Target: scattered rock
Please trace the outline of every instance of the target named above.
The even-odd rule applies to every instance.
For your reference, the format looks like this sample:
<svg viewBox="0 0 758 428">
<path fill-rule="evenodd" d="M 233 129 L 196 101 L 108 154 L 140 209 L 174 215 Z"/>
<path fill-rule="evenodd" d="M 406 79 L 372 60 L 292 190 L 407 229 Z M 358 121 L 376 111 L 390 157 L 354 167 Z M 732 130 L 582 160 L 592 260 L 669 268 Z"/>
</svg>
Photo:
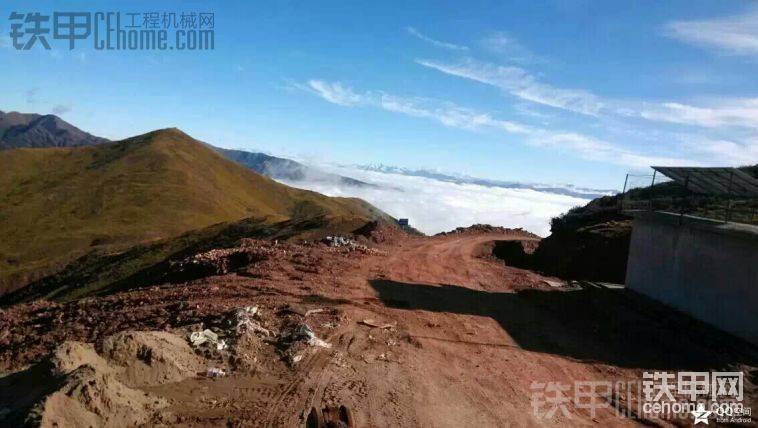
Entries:
<svg viewBox="0 0 758 428">
<path fill-rule="evenodd" d="M 222 369 L 213 367 L 208 369 L 206 373 L 206 376 L 210 378 L 214 378 L 223 377 L 227 375 L 226 371 Z"/>
<path fill-rule="evenodd" d="M 251 332 L 260 333 L 266 336 L 273 336 L 272 332 L 261 326 L 259 322 L 256 319 L 259 313 L 259 310 L 257 306 L 250 306 L 237 310 L 235 314 L 235 331 L 238 335 L 243 334 L 246 332 Z"/>
<path fill-rule="evenodd" d="M 170 282 L 183 282 L 214 275 L 223 275 L 266 259 L 272 252 L 270 248 L 241 246 L 236 248 L 216 249 L 197 254 L 177 262 L 170 262 L 166 276 Z"/>
<path fill-rule="evenodd" d="M 296 364 L 303 359 L 308 347 L 331 348 L 331 344 L 317 337 L 311 328 L 306 324 L 299 324 L 286 334 L 283 334 L 280 338 L 280 346 L 284 348 L 284 355 L 292 365 Z"/>
<path fill-rule="evenodd" d="M 374 328 L 385 329 L 391 329 L 395 327 L 396 323 L 380 323 L 372 319 L 365 319 L 360 322 L 360 323 Z"/>
</svg>

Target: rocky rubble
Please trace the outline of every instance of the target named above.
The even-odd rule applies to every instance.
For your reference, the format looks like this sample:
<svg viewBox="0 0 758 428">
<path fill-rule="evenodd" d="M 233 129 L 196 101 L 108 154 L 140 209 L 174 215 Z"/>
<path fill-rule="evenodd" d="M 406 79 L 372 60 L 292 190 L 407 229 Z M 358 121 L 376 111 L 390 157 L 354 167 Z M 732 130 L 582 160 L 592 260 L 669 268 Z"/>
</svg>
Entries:
<svg viewBox="0 0 758 428">
<path fill-rule="evenodd" d="M 438 233 L 436 236 L 458 235 L 472 233 L 472 234 L 481 233 L 498 233 L 518 235 L 528 238 L 532 238 L 539 239 L 539 236 L 520 228 L 507 228 L 499 226 L 494 226 L 486 224 L 475 224 L 468 227 L 459 227 L 451 231 Z"/>
<path fill-rule="evenodd" d="M 15 305 L 0 311 L 0 370 L 8 371 L 36 362 L 52 354 L 61 343 L 71 340 L 98 343 L 106 337 L 125 330 L 165 330 L 185 329 L 189 333 L 195 325 L 201 331 L 208 328 L 216 332 L 227 331 L 236 311 L 254 302 L 265 315 L 260 325 L 267 329 L 278 331 L 279 321 L 274 322 L 273 314 L 310 296 L 315 286 L 333 288 L 344 271 L 353 268 L 365 255 L 360 249 L 334 248 L 318 243 L 297 244 L 248 239 L 243 241 L 231 251 L 213 252 L 209 254 L 234 254 L 242 250 L 261 255 L 260 260 L 237 270 L 235 275 L 201 277 L 188 282 L 170 282 L 108 295 L 68 302 L 57 302 L 41 300 Z M 329 319 L 335 316 L 330 310 L 313 316 Z M 276 290 L 283 283 L 290 284 L 285 295 Z M 245 341 L 256 342 L 255 335 L 245 335 Z M 293 317 L 302 321 L 302 315 L 290 314 L 279 318 Z M 197 260 L 212 259 L 206 255 Z M 229 343 L 228 337 L 219 337 Z M 254 347 L 264 344 L 250 343 Z"/>
<path fill-rule="evenodd" d="M 214 275 L 223 275 L 266 259 L 274 253 L 271 248 L 260 246 L 251 247 L 247 246 L 224 249 L 215 249 L 194 255 L 182 260 L 170 263 L 167 275 L 171 282 L 181 282 Z"/>
</svg>

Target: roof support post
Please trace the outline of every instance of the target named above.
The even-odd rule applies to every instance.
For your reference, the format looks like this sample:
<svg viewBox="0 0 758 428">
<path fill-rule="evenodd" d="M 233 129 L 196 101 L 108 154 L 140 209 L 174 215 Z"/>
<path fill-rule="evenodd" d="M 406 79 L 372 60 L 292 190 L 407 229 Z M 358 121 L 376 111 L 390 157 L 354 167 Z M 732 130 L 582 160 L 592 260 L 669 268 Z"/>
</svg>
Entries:
<svg viewBox="0 0 758 428">
<path fill-rule="evenodd" d="M 621 196 L 620 201 L 620 205 L 619 209 L 623 212 L 624 206 L 624 202 L 627 185 L 628 183 L 629 173 L 627 173 L 625 178 L 624 185 Z"/>
<path fill-rule="evenodd" d="M 654 170 L 651 183 L 649 197 L 649 210 L 653 212 L 653 187 L 654 187 L 657 170 Z"/>
<path fill-rule="evenodd" d="M 727 196 L 727 203 L 725 211 L 725 223 L 729 222 L 731 213 L 732 195 L 732 188 L 734 173 L 733 170 L 730 174 L 728 189 Z"/>
<path fill-rule="evenodd" d="M 684 187 L 685 191 L 685 200 L 688 204 L 689 202 L 688 195 L 687 193 L 690 176 L 689 172 L 688 172 L 685 177 Z M 683 224 L 683 219 L 685 208 L 683 203 L 680 208 L 679 225 Z"/>
</svg>

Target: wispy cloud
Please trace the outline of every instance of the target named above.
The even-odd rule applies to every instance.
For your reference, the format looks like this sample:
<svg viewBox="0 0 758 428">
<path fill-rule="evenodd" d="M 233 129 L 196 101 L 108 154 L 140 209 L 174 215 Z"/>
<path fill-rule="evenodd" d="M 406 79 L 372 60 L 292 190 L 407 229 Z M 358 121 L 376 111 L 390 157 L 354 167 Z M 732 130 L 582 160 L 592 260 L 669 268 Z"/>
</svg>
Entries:
<svg viewBox="0 0 758 428">
<path fill-rule="evenodd" d="M 544 58 L 540 57 L 536 55 L 522 44 L 516 39 L 507 33 L 503 32 L 495 32 L 488 35 L 481 40 L 481 44 L 484 49 L 497 54 L 512 62 L 524 64 L 528 64 L 544 62 Z"/>
<path fill-rule="evenodd" d="M 521 67 L 511 66 L 504 66 L 468 59 L 455 63 L 446 63 L 432 60 L 420 59 L 415 61 L 421 65 L 441 72 L 450 75 L 468 79 L 496 87 L 509 94 L 527 101 L 593 116 L 597 116 L 604 107 L 602 100 L 587 90 L 560 88 L 541 82 L 533 75 Z"/>
<path fill-rule="evenodd" d="M 347 87 L 338 82 L 331 83 L 320 80 L 309 80 L 306 85 L 295 85 L 315 94 L 332 103 L 344 106 L 355 106 L 366 102 L 366 95 L 361 95 L 357 94 Z"/>
<path fill-rule="evenodd" d="M 430 119 L 448 127 L 473 131 L 494 128 L 500 129 L 513 133 L 529 133 L 529 127 L 512 121 L 494 119 L 491 115 L 455 105 L 456 104 L 426 98 L 414 97 L 406 97 L 375 91 L 358 92 L 338 82 L 327 82 L 320 80 L 311 80 L 305 85 L 299 85 L 303 89 L 318 96 L 331 103 L 347 107 L 362 106 L 378 108 L 391 112 L 418 118 Z"/>
<path fill-rule="evenodd" d="M 618 100 L 601 97 L 593 93 L 582 89 L 560 88 L 540 81 L 532 74 L 520 67 L 512 66 L 504 66 L 468 59 L 455 63 L 448 63 L 432 60 L 418 59 L 417 64 L 454 76 L 493 86 L 512 96 L 538 104 L 595 117 L 602 115 L 621 117 L 635 117 L 653 121 L 710 128 L 733 126 L 754 129 L 758 129 L 758 98 L 719 98 L 702 101 L 698 104 L 678 102 L 657 102 Z"/>
<path fill-rule="evenodd" d="M 411 35 L 431 44 L 437 47 L 450 50 L 461 51 L 466 51 L 470 49 L 467 46 L 455 44 L 438 40 L 427 36 L 416 29 L 416 28 L 408 26 L 410 27 L 406 27 L 406 31 Z"/>
<path fill-rule="evenodd" d="M 381 93 L 377 106 L 385 110 L 420 118 L 428 118 L 448 127 L 474 131 L 487 128 L 498 129 L 511 133 L 518 133 L 522 134 L 530 132 L 529 127 L 512 121 L 495 119 L 491 115 L 455 105 L 455 104 L 420 98 L 409 98 Z"/>
<path fill-rule="evenodd" d="M 758 158 L 758 138 L 748 138 L 740 142 L 724 139 L 713 139 L 706 137 L 695 135 L 685 135 L 679 136 L 680 146 L 683 150 L 693 151 L 713 160 L 712 165 L 735 166 L 753 165 Z"/>
<path fill-rule="evenodd" d="M 525 142 L 531 145 L 566 151 L 585 159 L 635 167 L 644 167 L 654 164 L 680 165 L 694 163 L 685 159 L 643 154 L 627 149 L 597 138 L 574 132 L 552 130 L 513 121 L 495 118 L 491 114 L 460 106 L 450 102 L 424 98 L 399 96 L 382 92 L 358 92 L 337 82 L 332 83 L 319 80 L 311 80 L 301 87 L 331 103 L 349 107 L 371 107 L 412 117 L 428 119 L 448 127 L 470 131 L 497 131 L 522 137 Z"/>
<path fill-rule="evenodd" d="M 637 115 L 646 119 L 711 128 L 730 126 L 735 126 L 758 129 L 758 98 L 731 98 L 729 99 L 720 99 L 711 101 L 709 105 L 698 106 L 672 102 L 660 103 L 643 103 L 640 109 L 629 111 L 623 111 L 628 115 Z"/>
<path fill-rule="evenodd" d="M 758 56 L 758 10 L 753 9 L 741 15 L 714 19 L 683 21 L 673 21 L 665 25 L 665 34 L 687 43 L 716 50 L 720 53 L 744 56 Z"/>
</svg>

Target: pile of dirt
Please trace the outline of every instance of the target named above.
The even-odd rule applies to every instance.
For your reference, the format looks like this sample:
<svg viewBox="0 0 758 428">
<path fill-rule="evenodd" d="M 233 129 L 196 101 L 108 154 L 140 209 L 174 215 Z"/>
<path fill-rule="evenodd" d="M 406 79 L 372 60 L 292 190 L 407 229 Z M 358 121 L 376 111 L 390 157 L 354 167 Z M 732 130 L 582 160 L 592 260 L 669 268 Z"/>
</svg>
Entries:
<svg viewBox="0 0 758 428">
<path fill-rule="evenodd" d="M 119 366 L 119 380 L 132 387 L 139 387 L 180 381 L 193 376 L 205 369 L 204 363 L 191 349 L 184 338 L 172 333 L 160 331 L 124 331 L 107 338 L 103 341 L 101 354 L 112 363 Z"/>
<path fill-rule="evenodd" d="M 395 224 L 382 220 L 376 220 L 367 223 L 362 227 L 352 232 L 357 237 L 363 237 L 375 243 L 382 243 L 387 244 L 396 243 L 404 240 L 411 236 L 423 236 L 423 234 L 412 228 L 402 228 Z"/>
<path fill-rule="evenodd" d="M 199 253 L 182 260 L 170 262 L 166 277 L 169 282 L 184 282 L 199 278 L 215 275 L 223 275 L 266 259 L 275 251 L 270 247 L 251 244 L 252 240 L 245 240 L 240 247 L 221 249 L 214 249 Z"/>
<path fill-rule="evenodd" d="M 29 412 L 24 422 L 31 425 L 52 426 L 134 426 L 148 423 L 159 410 L 167 405 L 166 401 L 137 390 L 129 388 L 118 381 L 112 374 L 99 372 L 90 365 L 83 365 L 65 376 L 62 386 L 51 394 L 42 398 Z"/>
<path fill-rule="evenodd" d="M 500 233 L 505 234 L 522 236 L 525 238 L 530 238 L 539 239 L 539 236 L 520 228 L 507 228 L 499 226 L 494 226 L 487 224 L 474 224 L 468 227 L 459 227 L 451 231 L 441 232 L 434 236 L 446 236 L 450 235 L 473 234 Z"/>
<path fill-rule="evenodd" d="M 172 400 L 167 398 L 183 388 L 185 380 L 226 377 L 232 374 L 247 375 L 258 370 L 280 375 L 320 348 L 330 348 L 331 344 L 319 338 L 306 322 L 315 323 L 323 333 L 323 324 L 335 327 L 340 323 L 338 312 L 322 308 L 301 311 L 294 308 L 285 308 L 263 319 L 256 307 L 247 307 L 216 317 L 210 328 L 219 333 L 207 333 L 215 338 L 211 347 L 192 343 L 192 329 L 202 329 L 203 325 L 190 326 L 184 331 L 124 331 L 108 337 L 96 345 L 75 341 L 64 342 L 48 357 L 33 366 L 0 379 L 0 401 L 3 411 L 0 415 L 0 423 L 7 426 L 21 425 L 46 426 L 136 426 L 178 422 L 172 411 Z M 219 335 L 227 337 L 228 341 L 215 342 Z M 270 331 L 261 325 L 275 325 Z"/>
<path fill-rule="evenodd" d="M 74 341 L 68 341 L 61 344 L 50 357 L 27 369 L 0 379 L 1 401 L 6 405 L 4 422 L 10 426 L 18 424 L 49 426 L 135 426 L 158 421 L 162 416 L 160 411 L 168 406 L 168 401 L 138 388 L 178 381 L 195 375 L 201 364 L 181 337 L 165 332 L 123 332 L 104 340 L 102 353 L 97 353 L 92 344 Z"/>
</svg>

